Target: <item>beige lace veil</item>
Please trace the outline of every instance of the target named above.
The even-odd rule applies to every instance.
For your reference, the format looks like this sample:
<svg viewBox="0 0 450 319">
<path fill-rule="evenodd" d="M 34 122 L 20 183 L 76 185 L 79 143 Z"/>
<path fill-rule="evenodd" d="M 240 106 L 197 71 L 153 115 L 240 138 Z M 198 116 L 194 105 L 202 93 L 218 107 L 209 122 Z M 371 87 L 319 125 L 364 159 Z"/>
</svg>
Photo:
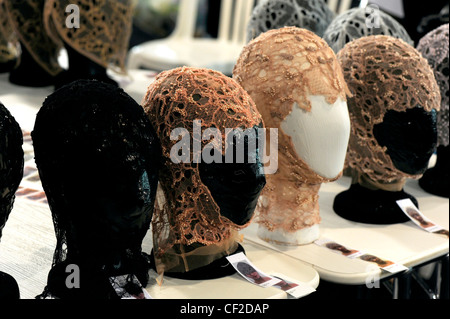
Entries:
<svg viewBox="0 0 450 319">
<path fill-rule="evenodd" d="M 300 108 L 308 112 L 312 108 L 308 95 L 323 95 L 328 103 L 333 104 L 339 98 L 345 100 L 349 93 L 339 64 L 334 53 L 324 40 L 309 30 L 295 27 L 285 27 L 264 32 L 246 45 L 240 56 L 234 69 L 233 76 L 251 96 L 264 120 L 265 128 L 278 128 L 278 171 L 272 175 L 266 175 L 267 184 L 262 193 L 257 222 L 269 230 L 281 229 L 288 232 L 292 232 L 318 224 L 320 220 L 318 200 L 318 193 L 321 183 L 331 181 L 314 172 L 296 153 L 291 137 L 284 133 L 281 124 L 286 117 L 292 110 L 293 104 L 297 103 Z"/>
</svg>

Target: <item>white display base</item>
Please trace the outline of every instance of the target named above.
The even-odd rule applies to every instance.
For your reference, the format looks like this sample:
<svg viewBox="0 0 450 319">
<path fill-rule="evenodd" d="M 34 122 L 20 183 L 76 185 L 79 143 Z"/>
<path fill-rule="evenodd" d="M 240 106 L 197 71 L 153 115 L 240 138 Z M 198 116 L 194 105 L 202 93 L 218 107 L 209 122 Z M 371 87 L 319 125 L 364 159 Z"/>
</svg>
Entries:
<svg viewBox="0 0 450 319">
<path fill-rule="evenodd" d="M 410 221 L 404 223 L 389 225 L 382 225 L 364 224 L 346 220 L 334 213 L 332 206 L 335 196 L 350 187 L 351 181 L 350 177 L 343 177 L 335 182 L 323 184 L 319 192 L 319 203 L 321 210 L 320 237 L 330 239 L 349 248 L 360 250 L 404 265 L 408 267 L 413 267 L 443 256 L 449 253 L 449 240 L 444 236 L 426 232 Z M 305 262 L 318 271 L 321 279 L 337 283 L 358 285 L 365 284 L 368 279 L 377 278 L 381 279 L 390 275 L 390 273 L 382 271 L 371 263 L 357 259 L 351 259 L 315 244 L 295 246 L 278 245 L 264 241 L 257 235 L 258 229 L 258 224 L 252 224 L 242 231 L 246 239 L 278 251 Z M 417 198 L 420 211 L 429 219 L 444 228 L 449 230 L 449 199 L 435 196 L 427 193 L 420 188 L 417 180 L 408 180 L 403 190 Z"/>
<path fill-rule="evenodd" d="M 309 244 L 313 242 L 319 238 L 320 234 L 319 225 L 315 225 L 299 230 L 295 232 L 287 232 L 283 230 L 278 230 L 270 231 L 266 228 L 259 224 L 257 231 L 257 236 L 263 240 L 267 242 L 282 245 L 288 245 L 295 246 Z"/>
</svg>

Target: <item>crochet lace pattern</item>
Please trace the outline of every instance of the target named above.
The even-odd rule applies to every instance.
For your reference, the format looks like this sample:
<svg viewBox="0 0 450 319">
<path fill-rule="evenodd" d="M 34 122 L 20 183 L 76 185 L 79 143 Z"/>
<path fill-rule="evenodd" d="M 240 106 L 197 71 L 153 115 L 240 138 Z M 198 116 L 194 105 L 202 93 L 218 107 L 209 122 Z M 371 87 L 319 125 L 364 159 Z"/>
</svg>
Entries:
<svg viewBox="0 0 450 319">
<path fill-rule="evenodd" d="M 449 24 L 447 23 L 430 32 L 421 38 L 417 46 L 417 49 L 428 62 L 433 70 L 437 82 L 440 89 L 441 99 L 441 108 L 437 116 L 438 145 L 447 146 L 449 145 L 449 45 Z"/>
<path fill-rule="evenodd" d="M 20 41 L 26 48 L 37 63 L 51 75 L 55 75 L 62 71 L 58 61 L 59 46 L 53 42 L 46 32 L 44 25 L 44 20 L 43 11 L 46 0 L 3 0 L 9 23 Z"/>
<path fill-rule="evenodd" d="M 96 63 L 106 68 L 110 68 L 119 73 L 126 73 L 125 64 L 125 60 L 128 49 L 129 39 L 131 35 L 133 11 L 134 5 L 132 0 L 116 0 L 112 1 L 106 0 L 79 0 L 75 3 L 78 6 L 80 15 L 79 28 L 68 28 L 66 25 L 66 19 L 68 15 L 65 11 L 67 6 L 74 3 L 74 1 L 68 0 L 46 0 L 44 13 L 45 29 L 54 42 L 61 46 L 63 41 L 83 55 L 87 57 Z"/>
<path fill-rule="evenodd" d="M 179 128 L 185 128 L 193 139 L 193 121 L 201 120 L 202 130 L 214 127 L 222 133 L 222 141 L 226 141 L 225 128 L 233 129 L 237 128 L 248 129 L 260 124 L 262 120 L 251 98 L 237 82 L 219 72 L 207 69 L 182 67 L 160 73 L 150 86 L 142 104 L 161 141 L 162 153 L 162 162 L 159 181 L 164 196 L 159 199 L 152 222 L 154 251 L 159 273 L 170 271 L 188 271 L 205 265 L 217 258 L 222 257 L 236 248 L 236 231 L 249 225 L 239 226 L 222 216 L 219 208 L 208 189 L 201 180 L 198 164 L 193 163 L 193 148 L 190 149 L 190 162 L 174 163 L 171 159 L 171 150 L 177 141 L 170 138 L 172 130 Z M 208 142 L 201 140 L 202 149 Z M 204 257 L 197 261 L 199 254 Z"/>
<path fill-rule="evenodd" d="M 370 17 L 365 8 L 352 8 L 335 17 L 328 26 L 323 35 L 323 38 L 336 53 L 337 53 L 349 42 L 355 39 L 371 35 L 386 35 L 401 39 L 411 45 L 414 45 L 414 43 L 403 26 L 388 14 L 380 10 L 377 11 L 377 20 L 370 21 L 379 23 L 379 27 L 369 26 L 366 20 Z"/>
<path fill-rule="evenodd" d="M 24 163 L 24 154 L 22 149 L 23 139 L 22 132 L 19 125 L 5 106 L 0 101 L 0 241 L 2 236 L 2 230 L 6 223 L 13 207 L 16 192 L 22 179 Z"/>
<path fill-rule="evenodd" d="M 262 33 L 272 29 L 276 29 L 288 26 L 295 26 L 300 28 L 304 28 L 313 32 L 321 37 L 332 20 L 335 15 L 323 0 L 266 0 L 260 2 L 254 9 L 247 27 L 247 40 L 249 41 L 257 37 Z"/>
<path fill-rule="evenodd" d="M 266 128 L 278 128 L 278 170 L 275 174 L 266 176 L 267 182 L 262 194 L 258 212 L 257 221 L 269 230 L 282 229 L 288 232 L 292 232 L 320 223 L 318 196 L 319 184 L 331 181 L 317 174 L 297 155 L 290 136 L 284 133 L 281 127 L 283 120 L 291 113 L 294 103 L 307 112 L 312 109 L 308 95 L 320 95 L 326 98 L 327 103 L 332 104 L 339 98 L 345 101 L 349 92 L 339 64 L 334 53 L 324 40 L 309 30 L 295 27 L 285 27 L 263 33 L 244 48 L 233 71 L 233 76 L 251 96 L 263 118 Z"/>
<path fill-rule="evenodd" d="M 4 0 L 0 0 L 0 63 L 4 63 L 10 61 L 18 56 L 19 50 L 17 38 L 14 32 L 11 24 L 8 19 L 5 6 Z"/>
<path fill-rule="evenodd" d="M 432 109 L 439 110 L 441 100 L 439 90 L 433 72 L 428 63 L 416 49 L 402 40 L 390 36 L 379 35 L 360 38 L 346 44 L 337 56 L 341 64 L 347 84 L 354 95 L 347 101 L 352 125 L 348 151 L 346 160 L 349 166 L 357 170 L 358 174 L 364 174 L 371 180 L 377 183 L 394 183 L 406 178 L 418 178 L 419 176 L 406 174 L 395 168 L 391 159 L 387 153 L 387 148 L 380 146 L 374 136 L 373 131 L 374 126 L 382 122 L 385 114 L 389 110 L 394 110 L 400 112 L 419 106 L 430 113 Z"/>
</svg>

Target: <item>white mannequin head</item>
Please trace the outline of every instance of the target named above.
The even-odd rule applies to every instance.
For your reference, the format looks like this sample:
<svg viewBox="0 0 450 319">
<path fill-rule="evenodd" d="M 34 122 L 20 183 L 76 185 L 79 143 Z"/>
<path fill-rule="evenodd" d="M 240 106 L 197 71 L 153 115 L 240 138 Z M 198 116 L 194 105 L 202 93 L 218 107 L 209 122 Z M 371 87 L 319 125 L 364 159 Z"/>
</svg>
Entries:
<svg viewBox="0 0 450 319">
<path fill-rule="evenodd" d="M 294 103 L 292 111 L 281 124 L 283 131 L 291 137 L 296 152 L 301 159 L 317 174 L 328 179 L 332 179 L 338 176 L 342 171 L 344 164 L 350 132 L 350 120 L 346 101 L 344 101 L 340 98 L 332 105 L 326 102 L 324 96 L 313 95 L 309 96 L 312 106 L 311 111 L 307 112 Z"/>
<path fill-rule="evenodd" d="M 347 96 L 351 96 L 343 76 L 341 68 L 332 49 L 319 36 L 305 29 L 293 27 L 286 27 L 262 33 L 245 47 L 234 69 L 234 76 L 254 100 L 264 120 L 265 128 L 278 128 L 278 172 L 267 176 L 267 183 L 261 197 L 258 219 L 259 228 L 258 235 L 266 241 L 294 245 L 310 243 L 319 236 L 318 225 L 320 221 L 318 194 L 321 184 L 338 179 L 343 169 L 350 132 L 350 121 L 346 101 Z"/>
<path fill-rule="evenodd" d="M 346 101 L 339 98 L 332 104 L 327 103 L 324 96 L 314 95 L 310 95 L 309 98 L 312 106 L 310 111 L 302 110 L 295 102 L 292 108 L 292 112 L 287 116 L 281 124 L 281 127 L 285 133 L 291 137 L 294 148 L 299 157 L 317 174 L 328 179 L 333 179 L 339 176 L 343 169 L 344 165 L 350 133 L 350 119 Z M 264 227 L 258 227 L 258 235 L 262 238 L 268 239 L 273 242 L 295 245 L 309 244 L 320 237 L 319 224 L 315 224 L 311 226 L 303 228 L 294 232 L 287 232 L 281 228 L 271 231 Z M 264 197 L 262 203 L 264 206 Z"/>
</svg>

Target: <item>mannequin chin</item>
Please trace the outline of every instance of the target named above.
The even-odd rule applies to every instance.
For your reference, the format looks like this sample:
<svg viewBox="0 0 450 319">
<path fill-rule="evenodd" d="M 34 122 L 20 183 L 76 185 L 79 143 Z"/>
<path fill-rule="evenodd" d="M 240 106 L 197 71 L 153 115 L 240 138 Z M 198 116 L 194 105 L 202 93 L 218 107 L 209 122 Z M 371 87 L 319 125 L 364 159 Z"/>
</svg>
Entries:
<svg viewBox="0 0 450 319">
<path fill-rule="evenodd" d="M 285 119 L 282 123 L 281 126 L 285 133 L 291 136 L 293 144 L 297 153 L 314 172 L 323 177 L 330 179 L 336 178 L 342 171 L 344 164 L 350 132 L 350 120 L 347 105 L 347 103 L 340 98 L 333 104 L 327 103 L 324 96 L 309 96 L 312 106 L 311 111 L 307 112 L 294 103 L 292 111 Z"/>
<path fill-rule="evenodd" d="M 343 169 L 350 132 L 350 120 L 346 102 L 339 97 L 334 104 L 327 103 L 324 96 L 309 96 L 312 106 L 309 112 L 302 109 L 295 102 L 292 108 L 292 112 L 287 116 L 281 124 L 283 131 L 292 138 L 293 145 L 297 154 L 316 174 L 328 179 L 333 179 L 339 176 Z M 260 225 L 257 232 L 258 236 L 265 241 L 287 245 L 300 245 L 309 244 L 320 237 L 319 224 L 316 223 L 292 232 L 281 229 L 270 230 Z M 320 185 L 307 185 L 303 187 L 313 192 L 318 192 Z M 259 203 L 264 207 L 269 204 L 263 195 Z M 303 192 L 303 188 L 297 189 L 299 193 Z M 317 203 L 313 209 L 319 209 Z"/>
</svg>

